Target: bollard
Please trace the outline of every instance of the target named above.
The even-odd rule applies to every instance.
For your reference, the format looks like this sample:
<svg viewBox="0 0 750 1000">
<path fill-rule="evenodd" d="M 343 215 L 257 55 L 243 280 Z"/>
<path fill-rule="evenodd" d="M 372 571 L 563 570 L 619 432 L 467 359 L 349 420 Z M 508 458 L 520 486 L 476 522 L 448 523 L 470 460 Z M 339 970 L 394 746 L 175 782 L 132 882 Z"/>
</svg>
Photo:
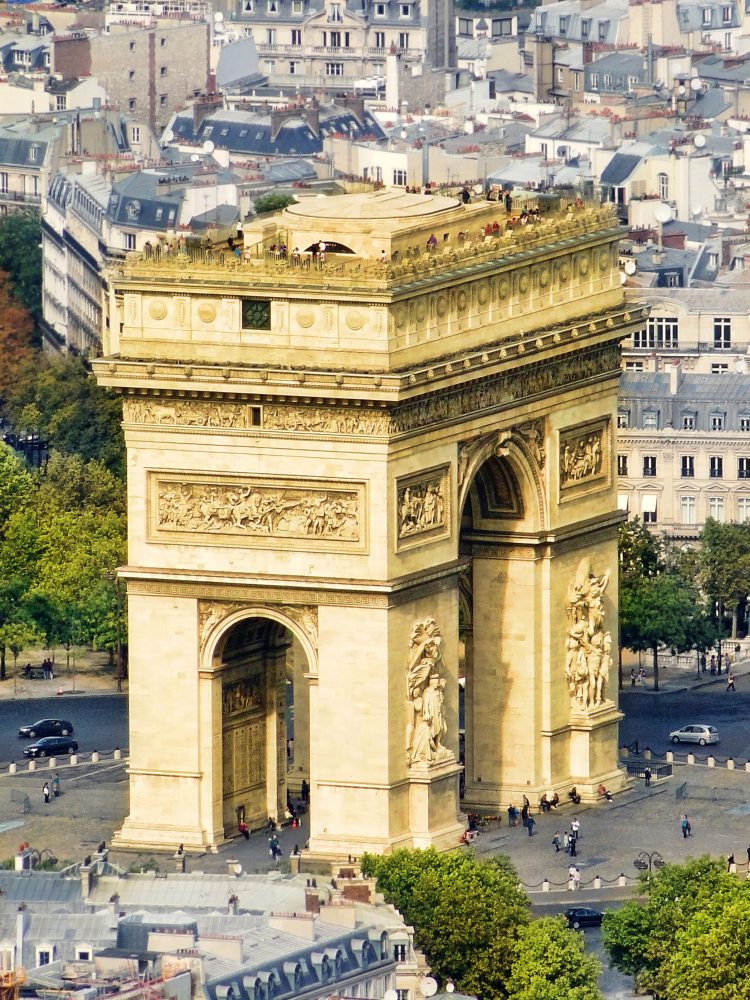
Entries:
<svg viewBox="0 0 750 1000">
<path fill-rule="evenodd" d="M 78 754 L 72 754 L 70 757 L 70 764 L 73 765 L 77 765 L 78 763 Z"/>
<path fill-rule="evenodd" d="M 9 766 L 9 774 L 13 774 L 17 773 L 17 765 L 15 761 L 12 761 Z"/>
<path fill-rule="evenodd" d="M 545 878 L 542 883 L 542 891 L 545 892 L 549 892 L 550 890 L 550 882 L 548 878 Z"/>
<path fill-rule="evenodd" d="M 595 876 L 593 880 L 593 889 L 602 889 L 602 880 L 600 876 Z"/>
<path fill-rule="evenodd" d="M 28 769 L 30 771 L 35 771 L 36 769 L 36 760 L 32 759 L 29 760 Z"/>
<path fill-rule="evenodd" d="M 626 886 L 627 882 L 626 881 L 626 876 L 622 873 L 621 873 L 618 878 L 618 884 L 621 888 L 622 887 Z"/>
<path fill-rule="evenodd" d="M 728 758 L 726 764 L 727 770 L 734 770 L 735 768 L 735 763 L 732 757 Z"/>
<path fill-rule="evenodd" d="M 715 766 L 715 759 L 711 754 L 707 759 L 707 767 L 710 768 L 714 768 Z"/>
<path fill-rule="evenodd" d="M 750 760 L 746 762 L 745 767 L 745 771 L 749 773 L 750 773 Z"/>
<path fill-rule="evenodd" d="M 666 752 L 666 759 L 667 763 L 673 763 L 674 761 L 674 753 L 670 750 Z"/>
<path fill-rule="evenodd" d="M 100 759 L 100 755 L 98 751 L 93 751 L 91 757 L 91 762 L 94 763 L 98 763 Z"/>
<path fill-rule="evenodd" d="M 729 864 L 728 869 L 729 873 L 734 874 L 736 874 L 737 870 L 737 864 L 733 862 Z"/>
<path fill-rule="evenodd" d="M 114 751 L 113 759 L 116 760 L 121 760 L 122 758 L 122 750 L 118 747 L 116 747 Z"/>
<path fill-rule="evenodd" d="M 48 767 L 51 769 L 55 769 L 57 766 L 57 762 L 55 757 L 50 757 L 48 760 Z"/>
<path fill-rule="evenodd" d="M 687 764 L 690 765 L 694 765 L 695 763 L 695 755 L 692 753 L 688 753 L 687 758 Z"/>
</svg>

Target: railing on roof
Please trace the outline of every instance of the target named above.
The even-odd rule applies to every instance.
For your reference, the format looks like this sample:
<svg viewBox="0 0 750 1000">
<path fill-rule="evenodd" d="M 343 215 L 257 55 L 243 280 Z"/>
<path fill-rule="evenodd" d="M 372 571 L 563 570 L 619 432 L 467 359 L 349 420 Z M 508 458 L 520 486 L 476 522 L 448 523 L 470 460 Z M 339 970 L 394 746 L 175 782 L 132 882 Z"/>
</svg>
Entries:
<svg viewBox="0 0 750 1000">
<path fill-rule="evenodd" d="M 227 246 L 197 247 L 179 239 L 170 244 L 157 244 L 146 253 L 134 252 L 127 255 L 123 272 L 129 276 L 157 273 L 169 278 L 186 270 L 220 272 L 239 278 L 266 279 L 269 283 L 296 284 L 302 281 L 312 284 L 347 284 L 360 280 L 383 288 L 464 267 L 488 263 L 617 225 L 615 216 L 609 205 L 546 216 L 531 224 L 488 236 L 479 231 L 474 238 L 460 244 L 430 252 L 419 246 L 405 246 L 394 251 L 391 261 L 328 252 L 324 261 L 308 252 L 296 254 L 288 250 L 284 253 L 262 246 L 231 249 Z M 416 239 L 413 233 L 408 241 Z"/>
</svg>

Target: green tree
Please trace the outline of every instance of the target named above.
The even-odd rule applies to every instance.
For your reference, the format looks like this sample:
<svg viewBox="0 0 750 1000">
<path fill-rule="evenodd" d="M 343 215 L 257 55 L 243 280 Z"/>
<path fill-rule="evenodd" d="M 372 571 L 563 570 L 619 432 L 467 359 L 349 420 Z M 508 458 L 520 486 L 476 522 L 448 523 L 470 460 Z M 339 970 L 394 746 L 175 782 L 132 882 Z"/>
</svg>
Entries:
<svg viewBox="0 0 750 1000">
<path fill-rule="evenodd" d="M 614 966 L 627 974 L 635 975 L 638 986 L 653 991 L 656 997 L 673 999 L 681 994 L 667 992 L 678 978 L 682 960 L 675 957 L 690 939 L 706 932 L 723 921 L 723 911 L 736 900 L 750 896 L 747 884 L 726 871 L 725 862 L 704 857 L 679 865 L 668 865 L 654 875 L 641 875 L 642 890 L 647 897 L 645 902 L 632 901 L 619 910 L 606 913 L 603 922 L 602 938 L 605 950 Z M 685 992 L 685 998 L 694 996 Z"/>
<path fill-rule="evenodd" d="M 519 885 L 517 874 L 506 858 L 481 861 L 468 852 L 440 853 L 431 850 L 399 851 L 386 857 L 363 856 L 363 871 L 376 876 L 378 888 L 415 929 L 415 942 L 425 953 L 435 975 L 441 980 L 454 979 L 459 990 L 487 998 L 506 997 L 510 987 L 513 964 L 517 959 L 516 943 L 521 930 L 530 921 L 528 900 Z"/>
<path fill-rule="evenodd" d="M 536 920 L 521 928 L 515 947 L 515 957 L 511 971 L 509 998 L 513 1000 L 602 1000 L 602 994 L 597 985 L 601 967 L 596 958 L 585 953 L 583 936 L 569 930 L 562 917 L 553 917 Z"/>
<path fill-rule="evenodd" d="M 279 192 L 272 192 L 258 197 L 254 202 L 254 207 L 256 214 L 279 212 L 290 205 L 298 203 L 292 195 Z"/>
<path fill-rule="evenodd" d="M 620 533 L 620 646 L 637 651 L 652 651 L 655 690 L 659 689 L 658 648 L 664 644 L 678 652 L 708 648 L 715 634 L 703 597 L 697 586 L 684 574 L 682 565 L 666 541 L 655 539 L 641 523 L 636 521 L 622 527 Z"/>
<path fill-rule="evenodd" d="M 18 212 L 0 216 L 0 270 L 7 272 L 10 276 L 13 295 L 31 314 L 37 322 L 41 317 L 42 258 L 41 247 L 41 221 L 37 212 Z"/>
<path fill-rule="evenodd" d="M 701 538 L 699 561 L 705 589 L 717 607 L 719 624 L 722 618 L 724 605 L 730 607 L 732 621 L 731 636 L 736 639 L 738 618 L 750 592 L 750 523 L 720 523 L 710 518 L 706 522 Z"/>
<path fill-rule="evenodd" d="M 18 675 L 17 662 L 19 653 L 29 646 L 36 645 L 44 641 L 45 635 L 29 620 L 17 620 L 8 622 L 0 627 L 0 643 L 5 647 L 11 650 L 13 656 L 14 666 L 13 674 L 14 678 L 14 684 Z"/>
</svg>

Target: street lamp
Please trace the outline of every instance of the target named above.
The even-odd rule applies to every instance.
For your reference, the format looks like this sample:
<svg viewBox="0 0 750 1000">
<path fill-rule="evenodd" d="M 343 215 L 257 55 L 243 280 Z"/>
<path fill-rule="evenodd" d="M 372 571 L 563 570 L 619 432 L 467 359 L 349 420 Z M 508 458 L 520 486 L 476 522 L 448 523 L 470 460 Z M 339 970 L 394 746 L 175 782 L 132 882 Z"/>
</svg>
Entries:
<svg viewBox="0 0 750 1000">
<path fill-rule="evenodd" d="M 658 851 L 649 852 L 645 851 L 641 851 L 632 864 L 640 871 L 648 871 L 649 879 L 653 870 L 658 870 L 665 866 L 666 862 Z"/>
</svg>

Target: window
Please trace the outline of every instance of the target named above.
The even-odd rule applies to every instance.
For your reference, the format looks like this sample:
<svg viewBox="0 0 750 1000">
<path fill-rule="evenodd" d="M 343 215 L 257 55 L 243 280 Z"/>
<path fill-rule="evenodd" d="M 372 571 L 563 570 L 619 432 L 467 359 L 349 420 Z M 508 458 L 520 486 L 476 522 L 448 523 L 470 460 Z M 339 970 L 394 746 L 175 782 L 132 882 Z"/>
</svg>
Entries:
<svg viewBox="0 0 750 1000">
<path fill-rule="evenodd" d="M 740 457 L 738 460 L 738 471 L 737 473 L 738 479 L 750 479 L 750 458 L 746 457 Z"/>
<path fill-rule="evenodd" d="M 626 477 L 628 474 L 628 455 L 618 454 L 617 459 L 617 472 L 618 476 Z"/>
<path fill-rule="evenodd" d="M 375 3 L 375 12 L 376 16 L 382 17 L 386 15 L 386 3 Z"/>
<path fill-rule="evenodd" d="M 723 374 L 728 372 L 728 364 L 724 363 L 711 363 L 711 374 Z"/>
<path fill-rule="evenodd" d="M 732 6 L 722 6 L 722 18 L 724 23 L 731 23 L 733 14 L 733 10 Z"/>
<path fill-rule="evenodd" d="M 394 169 L 393 172 L 393 186 L 405 186 L 407 182 L 407 175 L 406 170 Z"/>
<path fill-rule="evenodd" d="M 712 21 L 712 12 L 710 8 L 704 8 L 702 12 L 702 21 L 703 25 L 711 25 Z"/>
<path fill-rule="evenodd" d="M 298 46 L 302 45 L 302 29 L 291 29 L 291 45 Z"/>
<path fill-rule="evenodd" d="M 167 106 L 168 100 L 168 95 L 164 94 L 161 94 L 159 99 L 160 107 L 164 108 L 165 107 Z"/>
<path fill-rule="evenodd" d="M 750 416 L 741 416 L 739 419 L 739 430 L 744 432 L 750 431 Z"/>
<path fill-rule="evenodd" d="M 266 31 L 267 38 L 266 39 L 267 44 L 271 45 L 275 45 L 277 40 L 276 28 L 267 28 Z"/>
<path fill-rule="evenodd" d="M 293 0 L 292 7 L 292 14 L 303 14 L 303 4 L 302 0 Z"/>
<path fill-rule="evenodd" d="M 458 18 L 458 32 L 460 36 L 471 37 L 473 34 L 473 20 L 470 18 Z"/>
<path fill-rule="evenodd" d="M 731 319 L 727 317 L 715 317 L 713 327 L 714 335 L 714 349 L 721 350 L 727 350 L 731 348 Z"/>
<path fill-rule="evenodd" d="M 581 76 L 580 72 L 574 71 L 573 75 L 574 79 L 574 89 L 576 92 L 580 92 L 581 86 Z"/>
<path fill-rule="evenodd" d="M 37 965 L 42 966 L 51 963 L 52 957 L 53 949 L 46 947 L 37 947 Z"/>
<path fill-rule="evenodd" d="M 92 956 L 90 948 L 82 947 L 76 948 L 76 961 L 91 961 Z"/>
<path fill-rule="evenodd" d="M 680 274 L 675 272 L 667 272 L 665 276 L 665 281 L 666 287 L 676 288 L 681 287 Z"/>
<path fill-rule="evenodd" d="M 168 67 L 166 66 L 161 66 L 160 69 L 160 77 L 164 78 L 165 77 L 167 76 L 168 72 Z"/>
<path fill-rule="evenodd" d="M 687 525 L 692 525 L 696 524 L 696 498 L 693 496 L 682 496 L 680 499 L 680 519 L 682 524 Z"/>
<path fill-rule="evenodd" d="M 0 172 L 0 193 L 7 194 L 9 190 L 9 176 L 8 172 Z"/>
<path fill-rule="evenodd" d="M 648 478 L 652 478 L 656 476 L 657 464 L 656 456 L 643 456 L 643 477 Z"/>
<path fill-rule="evenodd" d="M 682 430 L 695 430 L 696 426 L 696 418 L 695 414 L 691 413 L 692 414 L 682 414 Z"/>
<path fill-rule="evenodd" d="M 128 109 L 131 111 L 135 111 L 137 106 L 137 103 L 136 98 L 129 98 L 128 101 Z"/>
<path fill-rule="evenodd" d="M 644 371 L 644 363 L 641 361 L 625 361 L 625 370 L 628 371 L 640 372 Z"/>
<path fill-rule="evenodd" d="M 160 41 L 160 47 L 162 48 L 166 47 L 167 41 L 166 37 L 161 36 Z"/>
<path fill-rule="evenodd" d="M 630 424 L 630 411 L 620 410 L 617 416 L 617 427 L 620 429 L 625 429 L 629 428 Z"/>
<path fill-rule="evenodd" d="M 267 330 L 271 328 L 271 307 L 270 300 L 262 299 L 241 299 L 242 317 L 242 329 L 265 329 Z"/>
<path fill-rule="evenodd" d="M 713 431 L 722 431 L 725 427 L 725 419 L 724 414 L 714 413 L 710 417 L 710 429 Z"/>
<path fill-rule="evenodd" d="M 569 26 L 569 16 L 561 16 L 559 19 L 559 34 L 562 36 L 566 36 L 568 32 Z"/>
<path fill-rule="evenodd" d="M 329 8 L 329 20 L 335 22 L 342 22 L 342 11 L 340 3 L 332 3 Z"/>
<path fill-rule="evenodd" d="M 402 943 L 398 943 L 393 945 L 393 957 L 396 962 L 405 962 L 407 959 L 407 945 Z"/>
<path fill-rule="evenodd" d="M 591 73 L 590 78 L 590 87 L 594 90 L 598 89 L 598 73 Z"/>
<path fill-rule="evenodd" d="M 385 31 L 374 31 L 374 43 L 376 48 L 383 49 L 385 48 Z"/>
<path fill-rule="evenodd" d="M 512 34 L 512 20 L 509 18 L 494 18 L 492 21 L 492 37 L 495 38 L 509 36 Z"/>
<path fill-rule="evenodd" d="M 655 523 L 657 519 L 657 495 L 645 494 L 641 496 L 641 515 L 644 523 Z"/>
<path fill-rule="evenodd" d="M 714 520 L 719 522 L 723 522 L 725 518 L 725 501 L 724 497 L 709 497 L 708 502 L 708 516 Z"/>
<path fill-rule="evenodd" d="M 400 17 L 411 17 L 411 5 L 407 3 L 401 3 L 400 6 Z"/>
<path fill-rule="evenodd" d="M 135 234 L 131 233 L 123 233 L 124 243 L 124 248 L 129 251 L 136 250 L 136 238 Z"/>
<path fill-rule="evenodd" d="M 603 86 L 605 90 L 610 90 L 612 87 L 612 78 L 611 74 L 603 74 Z"/>
<path fill-rule="evenodd" d="M 267 0 L 267 10 L 269 14 L 274 14 L 278 13 L 278 0 Z"/>
<path fill-rule="evenodd" d="M 664 200 L 668 200 L 669 196 L 669 178 L 667 174 L 662 172 L 657 175 L 657 184 L 659 197 Z"/>
<path fill-rule="evenodd" d="M 131 129 L 131 141 L 134 143 L 140 143 L 140 126 L 133 126 Z"/>
<path fill-rule="evenodd" d="M 650 317 L 644 330 L 636 331 L 634 335 L 634 347 L 652 349 L 677 348 L 679 343 L 679 322 L 677 318 L 671 317 L 654 316 Z"/>
<path fill-rule="evenodd" d="M 730 32 L 726 32 L 724 38 L 724 49 L 729 52 L 732 48 L 732 35 Z"/>
<path fill-rule="evenodd" d="M 584 41 L 588 39 L 590 35 L 591 23 L 591 19 L 583 19 L 581 22 L 581 37 Z"/>
<path fill-rule="evenodd" d="M 39 158 L 39 154 L 40 148 L 38 145 L 32 144 L 29 149 L 28 158 L 30 162 L 37 162 Z"/>
<path fill-rule="evenodd" d="M 598 23 L 598 40 L 602 42 L 606 41 L 609 28 L 609 21 L 602 21 Z"/>
<path fill-rule="evenodd" d="M 299 75 L 301 72 L 301 61 L 294 60 L 289 62 L 289 71 L 290 75 Z"/>
<path fill-rule="evenodd" d="M 327 62 L 325 65 L 326 76 L 343 76 L 344 72 L 344 63 Z"/>
<path fill-rule="evenodd" d="M 399 32 L 399 48 L 405 50 L 410 48 L 409 44 L 410 36 L 408 32 Z"/>
<path fill-rule="evenodd" d="M 397 995 L 397 1000 L 409 1000 L 409 990 L 405 989 L 398 989 L 395 991 Z"/>
<path fill-rule="evenodd" d="M 129 44 L 129 50 L 130 52 L 134 52 L 136 48 L 136 42 L 134 41 L 130 41 Z"/>
<path fill-rule="evenodd" d="M 341 47 L 342 41 L 342 33 L 337 30 L 330 32 L 330 47 L 337 48 Z"/>
<path fill-rule="evenodd" d="M 709 477 L 713 479 L 718 479 L 723 478 L 723 456 L 709 456 Z"/>
<path fill-rule="evenodd" d="M 643 418 L 642 425 L 644 430 L 659 430 L 659 412 L 654 410 L 646 410 L 643 414 Z"/>
<path fill-rule="evenodd" d="M 128 77 L 131 82 L 135 79 L 136 73 L 134 69 L 132 69 L 128 71 Z"/>
<path fill-rule="evenodd" d="M 750 520 L 750 497 L 737 497 L 737 520 L 741 523 L 745 523 Z"/>
<path fill-rule="evenodd" d="M 694 456 L 687 456 L 683 455 L 681 458 L 681 478 L 694 478 L 695 473 L 694 462 Z"/>
</svg>

